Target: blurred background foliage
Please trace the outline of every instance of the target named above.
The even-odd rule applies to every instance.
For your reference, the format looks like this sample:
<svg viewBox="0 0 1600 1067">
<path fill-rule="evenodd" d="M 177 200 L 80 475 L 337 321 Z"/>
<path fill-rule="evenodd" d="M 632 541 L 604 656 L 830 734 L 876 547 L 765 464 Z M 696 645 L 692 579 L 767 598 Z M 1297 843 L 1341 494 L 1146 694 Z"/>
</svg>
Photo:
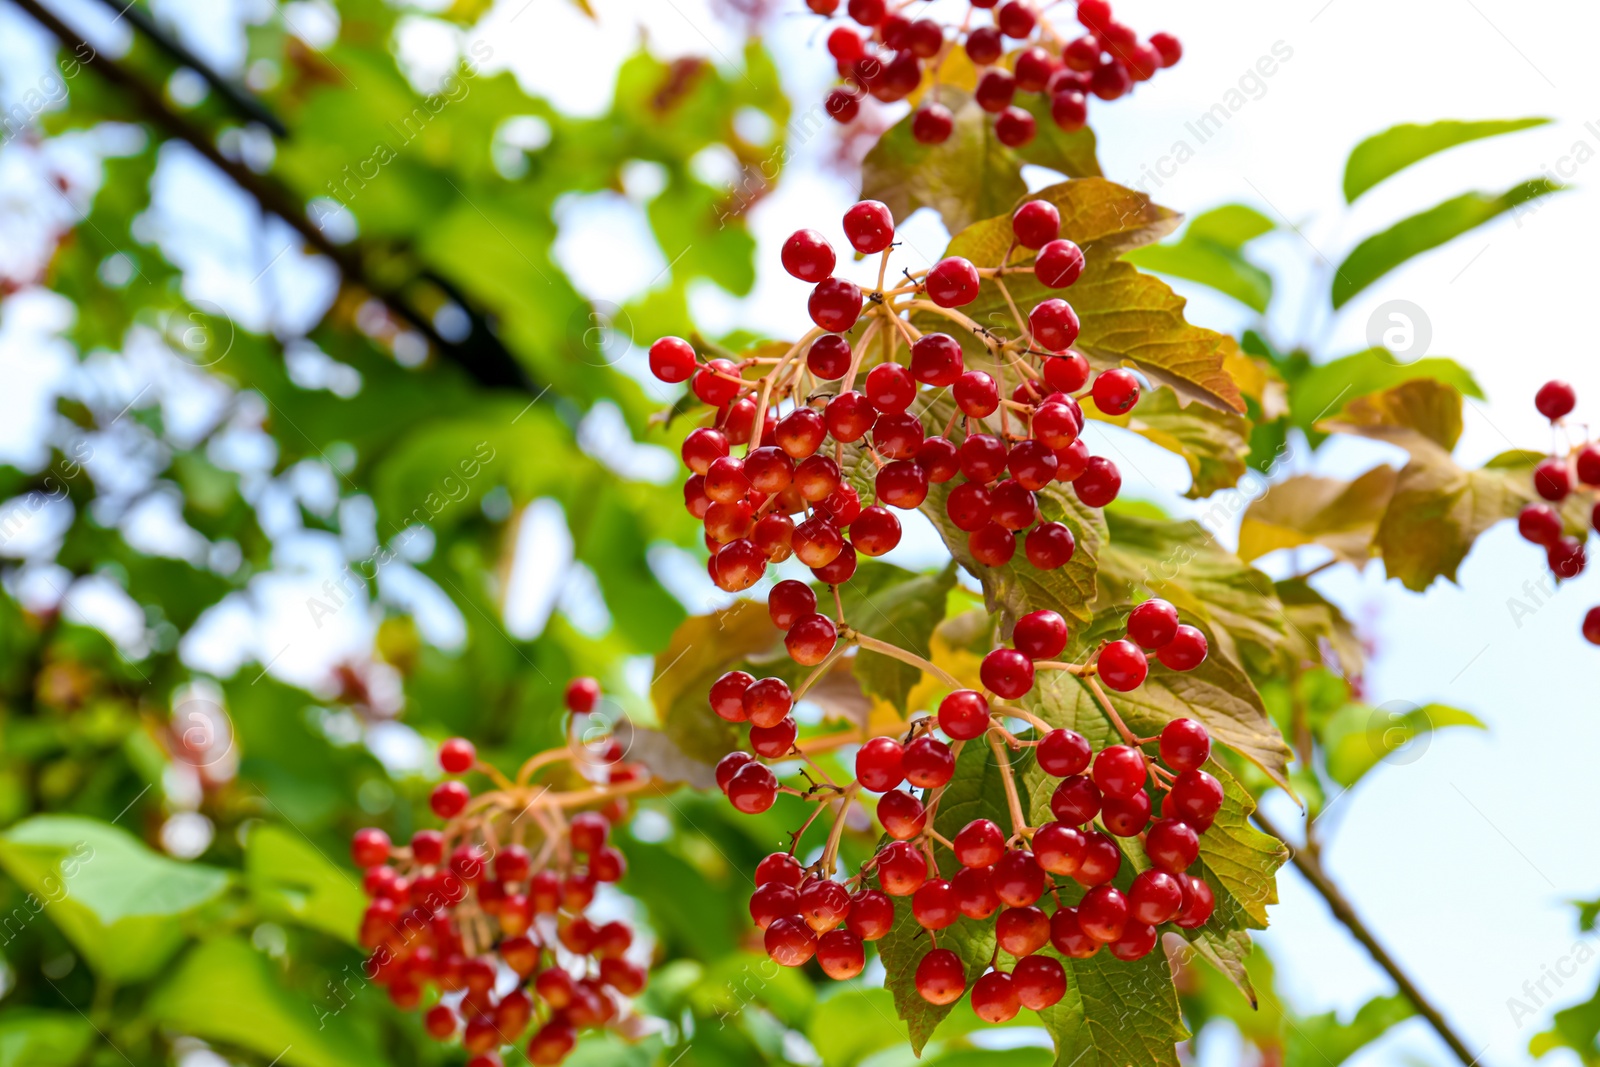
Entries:
<svg viewBox="0 0 1600 1067">
<path fill-rule="evenodd" d="M 37 3 L 0 4 L 6 32 L 31 35 L 49 66 L 0 70 L 8 110 L 0 156 L 0 342 L 37 356 L 49 403 L 16 429 L 26 459 L 0 469 L 0 940 L 0 1067 L 135 1064 L 422 1064 L 459 1062 L 363 978 L 355 933 L 364 898 L 345 854 L 351 831 L 370 822 L 401 838 L 423 823 L 438 741 L 462 733 L 503 766 L 564 739 L 560 690 L 575 673 L 599 676 L 615 712 L 672 730 L 675 703 L 652 691 L 663 648 L 725 602 L 707 597 L 698 527 L 682 510 L 675 451 L 687 424 L 651 420 L 671 400 L 649 379 L 637 341 L 691 333 L 690 290 L 752 291 L 755 247 L 742 215 L 780 179 L 788 138 L 817 132 L 793 116 L 771 58 L 754 37 L 738 57 L 662 60 L 644 51 L 622 64 L 608 111 L 574 118 L 486 67 L 495 49 L 474 31 L 488 5 L 460 0 L 424 13 L 373 0 L 237 6 L 237 52 L 213 86 L 159 42 L 185 36 L 160 5 L 75 4 L 64 48 L 33 17 Z M 607 906 L 635 916 L 655 940 L 658 965 L 642 1005 L 661 1025 L 638 1045 L 587 1039 L 570 1063 L 898 1065 L 912 1060 L 879 969 L 844 985 L 773 967 L 749 936 L 747 872 L 799 822 L 787 801 L 758 818 L 738 816 L 718 797 L 686 791 L 642 803 L 624 835 L 631 872 Z M 1193 600 L 1225 613 L 1264 608 L 1293 620 L 1254 675 L 1267 709 L 1302 757 L 1292 782 L 1315 811 L 1420 730 L 1475 722 L 1449 708 L 1395 726 L 1362 703 L 1360 638 L 1303 580 L 1268 581 L 1242 557 L 1212 558 Z M 1315 444 L 1328 408 L 1425 378 L 1473 396 L 1477 385 L 1454 363 L 1395 374 L 1368 352 L 1333 362 L 1313 346 L 1248 335 L 1231 372 L 1245 377 L 1250 419 L 1188 428 L 1233 484 L 1250 468 L 1266 473 L 1292 433 Z M 1351 1019 L 1297 1016 L 1275 996 L 1271 964 L 1257 947 L 1248 964 L 1258 1010 L 1218 970 L 1192 959 L 1176 975 L 1195 1057 L 1219 1028 L 1236 1031 L 1263 1064 L 1339 1063 L 1412 1013 L 1401 997 L 1376 997 Z M 665 266 L 625 307 L 585 299 L 556 252 L 573 203 L 619 197 L 640 203 Z M 1274 223 L 1238 205 L 1197 217 L 1177 240 L 1130 255 L 1142 266 L 1211 285 L 1264 313 L 1274 287 L 1244 249 Z M 935 658 L 960 669 L 976 599 L 947 576 L 898 574 Z M 1048 1050 L 974 1045 L 977 1021 L 963 1004 L 924 1053 L 933 1064 L 1045 1065 Z M 1366 526 L 1291 530 L 1260 514 L 1258 548 L 1321 543 L 1360 565 L 1373 555 L 1382 493 Z M 1439 215 L 1408 255 L 1548 189 L 1520 189 Z M 401 22 L 421 19 L 443 36 L 452 63 L 422 68 L 399 47 Z M 1351 200 L 1394 164 L 1379 146 L 1361 154 Z M 1364 254 L 1363 284 L 1393 265 L 1394 241 Z M 1070 174 L 1096 174 L 1091 140 L 1062 156 Z M 1130 503 L 1123 524 L 1168 522 L 1155 508 Z M 1593 1046 L 1592 1011 L 1559 1024 Z M 735 333 L 704 340 L 739 350 L 754 338 Z"/>
</svg>

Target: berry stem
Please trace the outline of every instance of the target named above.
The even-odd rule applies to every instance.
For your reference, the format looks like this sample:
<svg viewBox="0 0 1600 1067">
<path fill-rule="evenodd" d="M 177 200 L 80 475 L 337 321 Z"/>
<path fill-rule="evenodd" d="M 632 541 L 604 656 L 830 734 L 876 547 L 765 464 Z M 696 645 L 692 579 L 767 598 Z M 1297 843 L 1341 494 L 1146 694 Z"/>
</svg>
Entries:
<svg viewBox="0 0 1600 1067">
<path fill-rule="evenodd" d="M 1012 821 L 1014 834 L 1018 837 L 1028 836 L 1031 831 L 1021 806 L 1010 757 L 997 730 L 992 728 L 987 735 L 988 742 L 998 761 Z"/>
<path fill-rule="evenodd" d="M 844 791 L 839 801 L 839 808 L 820 861 L 822 869 L 828 876 L 832 875 L 836 868 L 837 853 L 845 826 L 848 809 L 860 788 L 859 782 L 852 782 Z"/>
<path fill-rule="evenodd" d="M 861 649 L 877 652 L 918 668 L 936 677 L 945 685 L 953 689 L 963 689 L 962 683 L 952 675 L 925 658 L 891 644 L 861 633 L 855 630 L 850 630 L 851 638 Z"/>
<path fill-rule="evenodd" d="M 1096 678 L 1091 675 L 1085 675 L 1081 678 L 1091 691 L 1126 744 L 1132 747 L 1137 747 L 1137 738 L 1126 725 L 1109 700 Z"/>
</svg>

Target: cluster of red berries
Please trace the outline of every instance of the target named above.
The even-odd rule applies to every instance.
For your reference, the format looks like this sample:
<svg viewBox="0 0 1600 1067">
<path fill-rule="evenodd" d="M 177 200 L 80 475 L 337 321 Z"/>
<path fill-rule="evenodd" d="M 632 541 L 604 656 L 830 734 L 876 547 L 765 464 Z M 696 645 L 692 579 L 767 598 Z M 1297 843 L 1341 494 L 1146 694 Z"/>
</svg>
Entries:
<svg viewBox="0 0 1600 1067">
<path fill-rule="evenodd" d="M 956 690 L 943 699 L 936 715 L 913 718 L 904 737 L 873 737 L 857 749 L 851 786 L 816 786 L 801 795 L 818 802 L 863 791 L 878 794 L 877 819 L 890 841 L 846 883 L 832 879 L 832 853 L 807 869 L 790 852 L 770 855 L 758 866 L 750 910 L 772 960 L 793 967 L 815 958 L 827 976 L 853 978 L 865 965 L 864 943 L 885 937 L 895 920 L 894 897 L 909 897 L 912 917 L 931 937 L 915 973 L 916 988 L 931 1004 L 951 1004 L 966 992 L 965 970 L 955 952 L 937 947 L 933 934 L 961 920 L 994 921 L 999 946 L 1016 961 L 1010 972 L 994 967 L 973 985 L 973 1009 L 988 1022 L 1005 1022 L 1025 1006 L 1040 1011 L 1062 999 L 1067 979 L 1058 960 L 1036 954 L 1048 943 L 1070 958 L 1088 958 L 1105 946 L 1117 959 L 1137 960 L 1155 948 L 1158 926 L 1170 922 L 1187 929 L 1205 924 L 1216 904 L 1212 889 L 1188 871 L 1224 798 L 1220 783 L 1201 768 L 1210 756 L 1210 738 L 1201 723 L 1174 719 L 1158 736 L 1107 747 L 1097 754 L 1074 730 L 1051 729 L 1029 743 L 1006 734 L 1002 719 L 1018 709 L 990 699 L 1018 700 L 1033 687 L 1036 665 L 1097 677 L 1113 690 L 1128 691 L 1144 682 L 1147 648 L 1172 670 L 1192 670 L 1206 657 L 1206 640 L 1165 601 L 1149 600 L 1132 609 L 1125 638 L 1105 644 L 1084 669 L 1056 662 L 1069 636 L 1064 618 L 1052 611 L 1035 611 L 1016 622 L 1010 649 L 995 649 L 981 661 L 983 690 Z M 940 796 L 955 772 L 957 746 L 992 734 L 1031 748 L 1041 771 L 1060 780 L 1049 803 L 1055 821 L 1008 836 L 989 819 L 974 820 L 947 842 L 930 829 Z M 733 670 L 710 688 L 711 707 L 724 720 L 750 724 L 750 748 L 727 754 L 716 768 L 717 782 L 737 810 L 754 814 L 770 809 L 781 786 L 765 760 L 780 760 L 796 754 L 792 692 L 784 681 Z M 803 584 L 787 580 L 774 589 L 768 608 L 776 625 L 788 629 L 815 612 L 815 596 Z M 1123 855 L 1114 838 L 1140 838 L 1152 867 L 1135 876 L 1126 894 L 1112 885 Z M 1075 906 L 1062 902 L 1056 876 L 1071 879 L 1085 890 Z M 1157 742 L 1163 767 L 1141 749 Z M 1153 795 L 1161 796 L 1161 815 L 1152 823 Z M 955 866 L 940 862 L 940 847 L 952 852 Z M 1054 913 L 1039 906 L 1048 896 Z"/>
<path fill-rule="evenodd" d="M 1600 442 L 1587 441 L 1574 449 L 1569 446 L 1565 455 L 1556 450 L 1534 468 L 1534 490 L 1546 503 L 1530 503 L 1518 515 L 1518 530 L 1525 539 L 1544 548 L 1550 570 L 1560 581 L 1578 577 L 1586 565 L 1586 540 L 1566 534 L 1559 508 L 1574 492 L 1593 492 L 1600 488 Z M 1535 397 L 1536 408 L 1555 426 L 1575 409 L 1576 395 L 1572 386 L 1565 381 L 1553 380 L 1542 385 Z M 1600 606 L 1586 613 L 1582 629 L 1584 638 L 1600 646 Z M 1596 499 L 1591 512 L 1589 525 L 1600 530 L 1600 499 Z"/>
<path fill-rule="evenodd" d="M 1032 0 L 973 0 L 967 19 L 947 36 L 946 27 L 930 18 L 912 19 L 891 10 L 886 0 L 847 0 L 846 13 L 860 29 L 840 24 L 829 33 L 827 47 L 845 84 L 831 91 L 824 103 L 829 114 L 841 124 L 855 120 L 865 95 L 889 104 L 907 98 L 931 76 L 935 89 L 913 114 L 912 130 L 916 140 L 929 145 L 945 142 L 954 130 L 954 114 L 936 99 L 939 72 L 949 51 L 960 46 L 979 72 L 974 97 L 981 109 L 994 115 L 996 138 L 1013 148 L 1029 143 L 1037 134 L 1034 114 L 1014 103 L 1017 92 L 1043 94 L 1049 101 L 1052 120 L 1065 131 L 1076 131 L 1086 125 L 1089 96 L 1114 101 L 1182 57 L 1181 43 L 1170 34 L 1158 33 L 1143 42 L 1132 29 L 1114 19 L 1108 0 L 1079 0 L 1076 16 L 1086 32 L 1070 40 L 1050 25 Z M 837 13 L 841 0 L 806 0 L 812 11 L 829 18 Z M 989 24 L 973 26 L 973 15 L 982 10 L 993 10 Z"/>
<path fill-rule="evenodd" d="M 1049 201 L 1033 200 L 1018 208 L 1011 221 L 1017 245 L 1037 252 L 1031 266 L 980 269 L 962 257 L 948 257 L 890 289 L 883 284 L 896 226 L 887 206 L 873 200 L 857 203 L 844 214 L 843 230 L 855 252 L 886 257 L 877 290 L 868 292 L 834 273 L 836 254 L 816 230 L 798 230 L 785 242 L 781 258 L 790 275 L 814 285 L 807 306 L 815 326 L 785 357 L 700 360 L 692 346 L 677 337 L 660 338 L 649 350 L 651 371 L 668 383 L 688 381 L 697 397 L 717 410 L 713 424 L 690 432 L 681 450 L 691 474 L 684 487 L 686 508 L 705 523 L 710 575 L 721 589 L 741 592 L 763 577 L 766 565 L 796 556 L 826 584 L 839 585 L 854 575 L 858 553 L 878 557 L 899 544 L 902 525 L 893 510 L 922 506 L 932 485 L 961 478 L 944 505 L 950 521 L 967 535 L 970 554 L 985 567 L 1010 562 L 1024 533 L 1025 558 L 1038 569 L 1056 569 L 1071 560 L 1076 541 L 1066 524 L 1042 520 L 1035 493 L 1052 482 L 1071 483 L 1083 503 L 1102 508 L 1118 496 L 1122 476 L 1111 459 L 1091 455 L 1081 436 L 1085 418 L 1077 395 L 1091 395 L 1101 412 L 1122 416 L 1139 402 L 1140 379 L 1122 367 L 1101 372 L 1086 391 L 1091 368 L 1073 346 L 1079 321 L 1069 302 L 1052 296 L 1037 303 L 1009 341 L 953 310 L 976 301 L 984 277 L 1030 273 L 1047 288 L 1066 288 L 1080 277 L 1085 257 L 1077 245 L 1060 237 L 1060 213 Z M 950 333 L 918 331 L 907 318 L 912 312 L 943 314 L 1028 375 L 1007 400 L 993 373 L 965 367 L 962 346 Z M 913 405 L 925 385 L 924 401 L 948 388 L 957 409 L 942 435 L 928 436 Z M 873 503 L 865 505 L 841 466 L 846 445 L 856 445 L 876 463 Z M 886 334 L 885 355 L 853 387 L 880 329 Z M 733 445 L 747 446 L 743 458 L 729 454 Z"/>
<path fill-rule="evenodd" d="M 566 818 L 559 807 L 541 804 L 544 789 L 498 791 L 473 799 L 465 784 L 451 779 L 434 790 L 430 806 L 448 823 L 443 830 L 418 830 L 407 845 L 396 847 L 382 829 L 368 828 L 354 833 L 351 851 L 370 901 L 361 922 L 360 941 L 371 953 L 365 971 L 401 1009 L 421 1008 L 432 986 L 439 993 L 424 1014 L 424 1029 L 439 1042 L 459 1038 L 470 1057 L 467 1067 L 502 1067 L 501 1048 L 517 1043 L 528 1030 L 527 1058 L 533 1065 L 559 1065 L 573 1049 L 579 1032 L 617 1022 L 646 983 L 646 969 L 626 957 L 634 936 L 628 925 L 618 921 L 595 922 L 586 915 L 600 884 L 616 882 L 626 870 L 623 854 L 607 842 L 613 820 L 626 814 L 619 801 Z M 471 742 L 457 737 L 442 744 L 438 759 L 446 773 L 497 772 L 478 762 Z M 600 689 L 594 679 L 578 678 L 568 688 L 567 705 L 577 715 L 591 712 Z M 544 835 L 533 852 L 521 842 L 528 831 Z"/>
</svg>

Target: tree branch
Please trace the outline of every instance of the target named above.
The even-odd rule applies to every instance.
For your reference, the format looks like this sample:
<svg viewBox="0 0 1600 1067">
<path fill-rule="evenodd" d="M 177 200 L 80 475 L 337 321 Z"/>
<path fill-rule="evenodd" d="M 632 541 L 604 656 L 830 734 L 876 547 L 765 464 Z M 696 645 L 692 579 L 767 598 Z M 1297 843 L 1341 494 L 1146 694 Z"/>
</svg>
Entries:
<svg viewBox="0 0 1600 1067">
<path fill-rule="evenodd" d="M 169 137 L 185 142 L 258 202 L 263 211 L 280 217 L 301 235 L 310 247 L 333 262 L 348 282 L 372 293 L 483 387 L 539 392 L 518 361 L 486 327 L 482 316 L 467 308 L 476 329 L 462 342 L 451 342 L 440 335 L 429 317 L 408 303 L 400 288 L 379 282 L 367 269 L 359 241 L 343 246 L 332 243 L 308 217 L 301 201 L 281 184 L 225 157 L 217 148 L 208 132 L 185 116 L 171 110 L 160 95 L 123 64 L 92 48 L 83 37 L 35 0 L 11 1 L 58 39 L 69 50 L 89 57 L 81 61 L 124 92 L 134 107 Z"/>
<path fill-rule="evenodd" d="M 1292 862 L 1328 905 L 1334 916 L 1368 952 L 1371 957 L 1390 977 L 1420 1015 L 1426 1020 L 1465 1067 L 1481 1067 L 1478 1059 L 1455 1032 L 1439 1010 L 1431 1003 L 1355 912 L 1352 905 L 1324 870 L 1315 854 L 1295 847 L 1259 808 L 1252 816 L 1264 831 L 1288 845 Z"/>
</svg>

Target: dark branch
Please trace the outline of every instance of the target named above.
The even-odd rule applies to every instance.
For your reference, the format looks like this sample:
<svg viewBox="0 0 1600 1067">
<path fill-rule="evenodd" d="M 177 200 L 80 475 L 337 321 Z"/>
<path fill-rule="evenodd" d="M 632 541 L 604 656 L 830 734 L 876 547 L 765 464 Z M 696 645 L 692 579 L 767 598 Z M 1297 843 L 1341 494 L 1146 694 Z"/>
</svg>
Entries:
<svg viewBox="0 0 1600 1067">
<path fill-rule="evenodd" d="M 274 113 L 245 89 L 232 80 L 223 76 L 196 55 L 180 41 L 166 32 L 147 14 L 131 0 L 101 0 L 102 4 L 116 12 L 156 46 L 180 64 L 195 71 L 243 117 L 267 127 L 276 137 L 287 138 L 290 132 Z"/>
<path fill-rule="evenodd" d="M 1344 925 L 1375 961 L 1390 977 L 1419 1014 L 1426 1020 L 1465 1067 L 1480 1067 L 1478 1056 L 1473 1054 L 1437 1008 L 1430 1002 L 1359 917 L 1348 900 L 1322 867 L 1315 854 L 1309 850 L 1295 848 L 1261 811 L 1257 810 L 1252 817 L 1264 831 L 1289 845 L 1292 862 L 1328 905 L 1335 918 Z"/>
<path fill-rule="evenodd" d="M 411 305 L 398 287 L 381 283 L 367 271 L 360 242 L 337 246 L 308 218 L 302 202 L 281 184 L 223 156 L 205 130 L 186 117 L 171 110 L 159 94 L 119 62 L 95 50 L 77 33 L 35 0 L 11 0 L 79 57 L 88 56 L 83 62 L 125 93 L 135 108 L 166 135 L 188 144 L 256 200 L 265 212 L 279 216 L 300 234 L 309 246 L 335 264 L 348 282 L 374 294 L 446 357 L 484 387 L 540 392 L 516 359 L 489 329 L 483 316 L 466 306 L 474 327 L 471 335 L 457 343 L 441 337 L 429 317 Z"/>
</svg>

